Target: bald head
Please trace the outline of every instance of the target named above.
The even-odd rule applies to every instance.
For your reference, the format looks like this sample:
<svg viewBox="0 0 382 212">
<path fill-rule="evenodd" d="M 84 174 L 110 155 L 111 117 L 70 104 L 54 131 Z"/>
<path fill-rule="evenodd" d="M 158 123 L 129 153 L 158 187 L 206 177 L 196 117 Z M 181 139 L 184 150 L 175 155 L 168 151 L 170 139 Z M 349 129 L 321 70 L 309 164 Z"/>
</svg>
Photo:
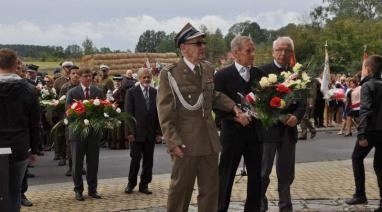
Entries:
<svg viewBox="0 0 382 212">
<path fill-rule="evenodd" d="M 130 69 L 127 70 L 125 75 L 127 76 L 125 77 L 132 78 L 133 78 L 133 71 Z"/>
</svg>

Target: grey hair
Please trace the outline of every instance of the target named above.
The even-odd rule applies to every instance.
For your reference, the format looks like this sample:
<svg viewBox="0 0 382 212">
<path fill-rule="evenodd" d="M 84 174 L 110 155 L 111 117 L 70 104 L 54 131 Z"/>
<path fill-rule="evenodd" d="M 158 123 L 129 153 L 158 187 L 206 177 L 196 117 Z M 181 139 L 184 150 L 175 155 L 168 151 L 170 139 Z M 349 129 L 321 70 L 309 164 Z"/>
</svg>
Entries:
<svg viewBox="0 0 382 212">
<path fill-rule="evenodd" d="M 231 51 L 235 51 L 236 50 L 241 49 L 244 41 L 249 41 L 253 43 L 252 39 L 250 38 L 252 37 L 246 36 L 238 36 L 234 37 L 231 41 L 230 46 L 231 44 Z"/>
<path fill-rule="evenodd" d="M 275 40 L 273 42 L 273 49 L 276 49 L 278 43 L 281 42 L 286 42 L 290 44 L 293 51 L 294 51 L 294 43 L 292 39 L 288 36 L 282 36 L 284 37 L 279 37 Z"/>
<path fill-rule="evenodd" d="M 139 68 L 137 72 L 137 75 L 139 79 L 143 74 L 148 73 L 149 73 L 151 77 L 152 74 L 151 71 L 147 68 Z"/>
</svg>

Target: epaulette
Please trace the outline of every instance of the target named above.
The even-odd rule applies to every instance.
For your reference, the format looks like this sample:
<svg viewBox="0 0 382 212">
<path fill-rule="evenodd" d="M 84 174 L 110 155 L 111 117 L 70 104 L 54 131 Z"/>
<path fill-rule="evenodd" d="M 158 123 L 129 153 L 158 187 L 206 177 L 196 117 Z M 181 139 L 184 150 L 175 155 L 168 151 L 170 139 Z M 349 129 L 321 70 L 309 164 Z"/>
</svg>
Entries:
<svg viewBox="0 0 382 212">
<path fill-rule="evenodd" d="M 207 64 L 208 65 L 212 66 L 213 65 L 210 61 L 204 60 L 202 62 Z"/>
<path fill-rule="evenodd" d="M 177 63 L 173 63 L 171 64 L 167 65 L 160 71 L 169 71 L 176 67 Z"/>
</svg>

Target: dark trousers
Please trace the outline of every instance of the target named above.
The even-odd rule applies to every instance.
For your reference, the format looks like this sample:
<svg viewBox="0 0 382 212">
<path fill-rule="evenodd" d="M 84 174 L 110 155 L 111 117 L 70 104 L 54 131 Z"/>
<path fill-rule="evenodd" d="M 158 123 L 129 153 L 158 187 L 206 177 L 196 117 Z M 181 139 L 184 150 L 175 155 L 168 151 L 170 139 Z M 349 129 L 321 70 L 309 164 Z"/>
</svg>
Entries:
<svg viewBox="0 0 382 212">
<path fill-rule="evenodd" d="M 364 197 L 366 196 L 365 191 L 365 175 L 364 160 L 374 146 L 374 142 L 370 141 L 369 140 L 369 144 L 367 147 L 363 147 L 359 145 L 358 141 L 357 139 L 352 155 L 352 161 L 353 171 L 355 182 L 355 186 L 356 190 L 355 192 L 355 196 L 360 197 Z"/>
<path fill-rule="evenodd" d="M 355 178 L 356 188 L 356 195 L 365 196 L 365 175 L 363 163 L 363 159 L 368 155 L 374 144 L 375 150 L 373 164 L 374 170 L 376 174 L 377 178 L 380 195 L 382 205 L 382 141 L 381 143 L 382 132 L 368 132 L 366 135 L 369 144 L 368 147 L 363 147 L 359 146 L 357 141 L 353 154 L 353 169 Z M 358 160 L 354 160 L 354 158 L 358 158 Z"/>
<path fill-rule="evenodd" d="M 29 169 L 28 166 L 25 170 L 25 172 L 24 176 L 22 180 L 21 189 L 21 196 L 22 198 L 26 198 L 25 195 L 25 193 L 28 189 L 28 179 L 27 174 L 29 173 Z"/>
<path fill-rule="evenodd" d="M 252 212 L 260 211 L 261 199 L 261 169 L 262 147 L 262 142 L 260 142 L 255 139 L 243 141 L 233 139 L 229 141 L 222 141 L 222 152 L 220 157 L 219 170 L 219 190 L 218 211 L 226 212 L 228 210 L 229 206 L 232 188 L 237 169 L 239 165 L 242 155 L 244 158 L 244 162 L 246 166 L 248 175 L 247 190 L 247 197 L 244 211 Z"/>
<path fill-rule="evenodd" d="M 314 123 L 315 127 L 322 126 L 323 126 L 324 120 L 324 116 L 325 102 L 324 100 L 320 100 L 315 102 L 314 111 Z"/>
<path fill-rule="evenodd" d="M 16 212 L 20 211 L 21 201 L 20 203 L 21 196 L 22 190 L 21 192 L 22 183 L 24 178 L 28 178 L 25 175 L 25 171 L 27 167 L 28 163 L 28 160 L 18 161 L 17 162 L 10 160 L 9 163 L 9 200 L 10 204 L 9 205 L 11 208 L 10 212 Z"/>
<path fill-rule="evenodd" d="M 83 184 L 82 174 L 84 157 L 86 154 L 86 162 L 87 172 L 86 177 L 88 185 L 88 189 L 89 193 L 96 192 L 97 190 L 97 179 L 99 160 L 99 147 L 100 139 L 87 139 L 83 140 L 75 140 L 71 141 L 72 156 L 73 166 L 72 173 L 74 185 L 74 191 L 82 193 L 84 189 Z"/>
<path fill-rule="evenodd" d="M 128 181 L 129 179 L 129 185 L 133 187 L 137 185 L 137 177 L 140 167 L 140 163 L 142 158 L 142 167 L 140 184 L 140 188 L 143 188 L 147 186 L 152 180 L 153 159 L 155 143 L 153 138 L 152 140 L 148 139 L 147 141 L 141 142 L 136 141 L 132 143 L 131 144 L 130 154 L 131 160 Z"/>
<path fill-rule="evenodd" d="M 65 126 L 60 126 L 59 129 L 56 130 L 56 134 L 53 139 L 54 139 L 55 153 L 57 155 L 64 159 L 65 159 L 67 155 L 66 154 L 66 147 L 65 130 Z"/>
<path fill-rule="evenodd" d="M 275 156 L 276 156 L 276 171 L 278 182 L 279 204 L 280 211 L 292 211 L 292 204 L 291 200 L 290 187 L 293 182 L 294 178 L 295 168 L 295 150 L 296 144 L 288 138 L 284 136 L 280 143 L 272 143 L 266 142 L 263 144 L 263 148 L 262 165 L 261 163 L 262 170 L 261 174 L 262 180 L 262 190 L 261 188 L 262 196 L 262 210 L 268 210 L 268 200 L 265 194 L 270 183 L 270 179 L 269 177 L 271 173 Z"/>
</svg>

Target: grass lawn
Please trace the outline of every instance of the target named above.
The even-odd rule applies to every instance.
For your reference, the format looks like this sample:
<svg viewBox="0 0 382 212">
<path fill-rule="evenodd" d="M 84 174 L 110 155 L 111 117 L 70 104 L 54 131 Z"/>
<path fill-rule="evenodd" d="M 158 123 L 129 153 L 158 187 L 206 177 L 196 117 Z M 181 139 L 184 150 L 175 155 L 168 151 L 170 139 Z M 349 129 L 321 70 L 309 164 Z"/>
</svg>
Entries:
<svg viewBox="0 0 382 212">
<path fill-rule="evenodd" d="M 53 70 L 58 67 L 60 67 L 59 65 L 60 61 L 48 61 L 30 60 L 24 60 L 26 61 L 22 61 L 26 64 L 34 64 L 39 66 L 39 71 L 42 72 L 47 72 L 48 74 L 52 74 Z M 80 63 L 77 61 L 76 61 L 72 61 L 76 64 Z"/>
</svg>

